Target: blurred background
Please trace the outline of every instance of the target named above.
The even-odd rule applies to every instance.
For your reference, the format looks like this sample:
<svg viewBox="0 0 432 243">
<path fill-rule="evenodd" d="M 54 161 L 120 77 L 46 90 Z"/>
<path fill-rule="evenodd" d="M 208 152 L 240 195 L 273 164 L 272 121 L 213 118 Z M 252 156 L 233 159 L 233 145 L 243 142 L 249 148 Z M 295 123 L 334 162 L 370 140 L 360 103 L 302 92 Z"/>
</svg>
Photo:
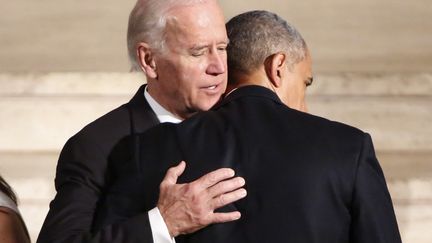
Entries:
<svg viewBox="0 0 432 243">
<path fill-rule="evenodd" d="M 221 1 L 227 19 L 246 10 L 263 9 L 276 12 L 298 28 L 308 43 L 314 61 L 315 81 L 308 91 L 308 100 L 311 113 L 354 125 L 371 134 L 392 196 L 402 236 L 405 243 L 432 243 L 432 132 L 432 0 L 365 0 L 361 1 L 339 0 L 267 1 L 249 0 Z M 85 125 L 110 110 L 129 100 L 139 85 L 145 82 L 145 78 L 138 74 L 130 74 L 126 48 L 126 30 L 128 15 L 136 0 L 37 0 L 0 0 L 0 172 L 15 189 L 21 200 L 20 208 L 34 241 L 36 238 L 55 192 L 53 182 L 59 152 L 66 140 Z"/>
</svg>

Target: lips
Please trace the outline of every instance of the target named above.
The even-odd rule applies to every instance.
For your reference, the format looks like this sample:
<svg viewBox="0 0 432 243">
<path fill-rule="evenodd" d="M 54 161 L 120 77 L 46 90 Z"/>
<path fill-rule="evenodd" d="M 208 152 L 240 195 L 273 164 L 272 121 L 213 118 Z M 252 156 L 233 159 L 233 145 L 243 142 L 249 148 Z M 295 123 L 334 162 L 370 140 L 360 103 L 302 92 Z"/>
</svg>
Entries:
<svg viewBox="0 0 432 243">
<path fill-rule="evenodd" d="M 211 86 L 205 87 L 205 89 L 213 90 L 217 88 L 216 87 L 219 85 L 215 85 Z"/>
<path fill-rule="evenodd" d="M 201 89 L 212 90 L 213 90 L 219 87 L 221 83 L 215 83 L 217 84 L 212 83 L 214 84 L 210 84 L 206 86 L 201 86 Z"/>
<path fill-rule="evenodd" d="M 206 86 L 202 86 L 201 89 L 206 92 L 210 94 L 219 94 L 224 91 L 219 90 L 222 88 L 222 83 L 217 83 L 219 84 L 214 84 Z"/>
</svg>

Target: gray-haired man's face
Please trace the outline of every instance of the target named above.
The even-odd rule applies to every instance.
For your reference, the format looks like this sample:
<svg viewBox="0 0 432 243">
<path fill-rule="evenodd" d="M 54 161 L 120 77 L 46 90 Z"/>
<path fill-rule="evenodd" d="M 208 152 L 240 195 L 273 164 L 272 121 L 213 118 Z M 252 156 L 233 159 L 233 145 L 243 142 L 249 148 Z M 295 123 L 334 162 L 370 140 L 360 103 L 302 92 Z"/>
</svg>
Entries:
<svg viewBox="0 0 432 243">
<path fill-rule="evenodd" d="M 165 49 L 163 53 L 155 57 L 159 86 L 164 93 L 163 96 L 166 102 L 171 106 L 170 110 L 189 111 L 195 111 L 208 110 L 220 99 L 221 95 L 225 92 L 227 80 L 226 47 L 228 43 L 223 14 L 220 8 L 216 2 L 210 1 L 209 2 L 180 7 L 171 10 L 170 14 L 175 17 L 167 19 Z"/>
</svg>

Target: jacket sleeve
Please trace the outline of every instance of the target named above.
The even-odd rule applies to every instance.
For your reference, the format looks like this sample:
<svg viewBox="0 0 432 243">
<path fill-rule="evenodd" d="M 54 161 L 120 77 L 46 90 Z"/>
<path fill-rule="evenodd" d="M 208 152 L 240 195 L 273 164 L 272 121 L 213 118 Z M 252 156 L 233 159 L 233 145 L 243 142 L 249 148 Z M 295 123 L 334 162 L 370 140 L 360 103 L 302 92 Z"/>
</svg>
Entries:
<svg viewBox="0 0 432 243">
<path fill-rule="evenodd" d="M 96 143 L 73 137 L 66 144 L 61 153 L 58 164 L 55 182 L 57 193 L 50 205 L 50 209 L 44 223 L 37 241 L 39 243 L 63 242 L 67 243 L 90 242 L 103 242 L 108 243 L 112 242 L 131 243 L 138 242 L 142 243 L 153 242 L 151 230 L 147 213 L 138 215 L 121 222 L 109 225 L 96 232 L 92 232 L 92 226 L 98 205 L 107 186 L 107 173 L 108 159 L 96 144 Z"/>
<path fill-rule="evenodd" d="M 352 221 L 350 231 L 350 242 L 355 243 L 373 242 L 376 243 L 396 243 L 401 242 L 400 235 L 390 195 L 388 190 L 383 172 L 376 157 L 371 138 L 369 134 L 364 135 L 362 148 L 359 155 L 357 163 L 357 169 L 352 198 L 351 211 Z"/>
</svg>

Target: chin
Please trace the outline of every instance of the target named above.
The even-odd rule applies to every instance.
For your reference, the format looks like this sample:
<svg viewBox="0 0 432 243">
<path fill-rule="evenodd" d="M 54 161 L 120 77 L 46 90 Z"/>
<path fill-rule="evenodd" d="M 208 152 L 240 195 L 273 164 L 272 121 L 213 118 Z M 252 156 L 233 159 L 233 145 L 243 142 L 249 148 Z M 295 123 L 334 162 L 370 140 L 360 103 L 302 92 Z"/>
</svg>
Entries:
<svg viewBox="0 0 432 243">
<path fill-rule="evenodd" d="M 208 102 L 204 104 L 200 104 L 197 108 L 199 108 L 196 110 L 201 111 L 207 111 L 211 109 L 219 100 L 220 99 L 215 100 L 217 99 L 213 99 L 213 100 Z"/>
</svg>

